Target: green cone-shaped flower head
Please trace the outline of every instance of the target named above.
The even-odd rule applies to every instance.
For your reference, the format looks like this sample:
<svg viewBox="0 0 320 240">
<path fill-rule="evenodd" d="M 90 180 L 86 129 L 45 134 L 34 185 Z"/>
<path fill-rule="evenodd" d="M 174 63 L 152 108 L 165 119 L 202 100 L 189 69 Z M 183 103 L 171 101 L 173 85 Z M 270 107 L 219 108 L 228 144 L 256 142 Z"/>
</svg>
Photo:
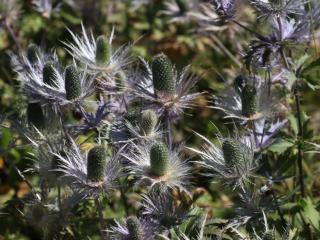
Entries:
<svg viewBox="0 0 320 240">
<path fill-rule="evenodd" d="M 150 157 L 151 173 L 157 176 L 162 176 L 166 174 L 169 166 L 169 153 L 168 149 L 165 144 L 161 142 L 157 142 L 152 145 L 150 152 Z"/>
<path fill-rule="evenodd" d="M 152 110 L 147 110 L 142 113 L 140 125 L 141 131 L 141 133 L 147 136 L 151 134 L 154 130 L 157 124 L 158 120 L 157 114 Z"/>
<path fill-rule="evenodd" d="M 56 87 L 57 85 L 57 78 L 55 68 L 52 62 L 47 62 L 49 63 L 46 63 L 43 69 L 43 82 L 53 87 Z"/>
<path fill-rule="evenodd" d="M 45 121 L 43 111 L 41 106 L 40 103 L 29 103 L 27 107 L 27 118 L 29 123 L 33 124 L 36 128 L 41 129 L 45 126 Z"/>
<path fill-rule="evenodd" d="M 109 42 L 107 38 L 103 36 L 99 36 L 96 41 L 96 62 L 100 65 L 106 64 L 109 62 L 111 54 L 111 51 Z"/>
<path fill-rule="evenodd" d="M 31 64 L 35 64 L 38 60 L 39 54 L 39 50 L 37 46 L 33 44 L 31 44 L 28 46 L 27 53 L 27 57 L 29 61 Z"/>
<path fill-rule="evenodd" d="M 102 146 L 96 146 L 89 151 L 87 161 L 87 179 L 93 182 L 99 182 L 103 180 L 105 176 L 105 170 L 107 162 L 107 156 L 106 149 Z"/>
<path fill-rule="evenodd" d="M 243 163 L 243 154 L 241 150 L 240 144 L 236 140 L 228 139 L 223 142 L 222 147 L 223 154 L 225 161 L 226 165 L 232 167 L 230 166 L 235 166 Z"/>
<path fill-rule="evenodd" d="M 80 77 L 78 72 L 75 66 L 71 65 L 67 67 L 65 71 L 65 82 L 66 98 L 69 100 L 73 100 L 77 98 L 81 95 L 81 86 Z"/>
<path fill-rule="evenodd" d="M 189 6 L 188 5 L 187 0 L 176 0 L 176 3 L 179 8 L 180 12 L 183 13 L 187 12 L 189 10 Z"/>
<path fill-rule="evenodd" d="M 131 216 L 127 218 L 126 222 L 128 231 L 129 231 L 130 240 L 143 240 L 143 232 L 141 228 L 141 225 L 137 217 L 133 216 Z"/>
<path fill-rule="evenodd" d="M 155 92 L 162 93 L 167 95 L 171 95 L 175 94 L 175 82 L 172 63 L 171 62 L 167 56 L 163 54 L 158 54 L 160 55 L 155 56 L 152 61 L 152 71 L 153 83 L 155 91 Z"/>
<path fill-rule="evenodd" d="M 242 90 L 241 94 L 242 108 L 242 114 L 246 117 L 250 117 L 256 113 L 257 113 L 258 104 L 258 100 L 257 91 L 255 87 L 251 85 L 246 85 Z"/>
</svg>

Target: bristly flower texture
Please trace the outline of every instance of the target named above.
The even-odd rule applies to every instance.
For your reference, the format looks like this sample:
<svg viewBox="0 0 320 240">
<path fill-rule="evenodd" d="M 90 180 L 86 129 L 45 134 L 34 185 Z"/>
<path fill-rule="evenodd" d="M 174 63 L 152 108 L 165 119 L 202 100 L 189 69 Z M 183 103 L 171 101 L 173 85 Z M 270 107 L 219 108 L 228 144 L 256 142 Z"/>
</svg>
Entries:
<svg viewBox="0 0 320 240">
<path fill-rule="evenodd" d="M 76 36 L 70 29 L 69 31 L 73 39 L 74 43 L 64 43 L 68 51 L 73 57 L 75 59 L 85 67 L 88 69 L 89 74 L 102 77 L 99 82 L 99 83 L 107 85 L 112 85 L 110 82 L 116 75 L 124 71 L 130 62 L 129 54 L 130 46 L 123 46 L 117 49 L 118 50 L 113 50 L 112 46 L 112 42 L 114 34 L 114 30 L 113 29 L 110 36 L 108 40 L 105 36 L 99 36 L 96 40 L 91 33 L 89 37 L 83 25 L 82 26 L 82 36 Z"/>
<path fill-rule="evenodd" d="M 43 104 L 49 104 L 60 105 L 60 106 L 72 103 L 79 103 L 85 100 L 85 98 L 91 95 L 94 91 L 93 79 L 88 76 L 85 71 L 79 73 L 77 65 L 70 65 L 63 71 L 55 53 L 52 55 L 47 55 L 41 52 L 35 45 L 29 46 L 27 54 L 25 55 L 12 56 L 12 64 L 18 75 L 18 80 L 20 81 L 22 90 L 31 102 L 39 102 Z"/>
<path fill-rule="evenodd" d="M 151 220 L 155 223 L 161 228 L 165 230 L 181 224 L 184 220 L 188 219 L 189 215 L 191 212 L 190 205 L 183 202 L 177 201 L 173 195 L 169 192 L 164 192 L 158 189 L 154 189 L 148 194 L 143 195 L 143 199 L 141 205 L 142 207 L 141 212 L 143 217 Z"/>
<path fill-rule="evenodd" d="M 97 146 L 93 148 L 87 153 L 82 153 L 79 147 L 72 139 L 69 145 L 69 149 L 65 149 L 65 154 L 54 153 L 59 159 L 60 163 L 60 169 L 56 170 L 63 173 L 63 177 L 74 191 L 82 194 L 86 197 L 98 197 L 101 193 L 107 194 L 118 186 L 117 180 L 121 173 L 119 159 L 120 151 L 114 157 L 108 157 L 105 147 L 101 146 Z"/>
<path fill-rule="evenodd" d="M 155 233 L 157 230 L 155 224 L 151 222 L 147 219 L 142 218 L 138 218 L 134 216 L 128 216 L 123 223 L 119 223 L 117 220 L 115 226 L 111 226 L 110 230 L 106 230 L 111 233 L 111 239 L 114 240 L 154 240 L 155 238 Z"/>
<path fill-rule="evenodd" d="M 241 123 L 246 123 L 250 121 L 258 120 L 264 118 L 270 118 L 274 115 L 274 111 L 273 96 L 269 95 L 268 84 L 263 83 L 256 79 L 249 79 L 241 75 L 236 77 L 234 81 L 234 89 L 229 92 L 223 96 L 219 97 L 215 97 L 215 106 L 212 108 L 220 110 L 224 112 L 225 116 L 224 118 L 230 118 L 236 120 L 240 120 Z"/>
<path fill-rule="evenodd" d="M 188 192 L 190 173 L 190 167 L 186 161 L 181 160 L 179 153 L 174 150 L 169 149 L 163 142 L 152 142 L 139 145 L 133 144 L 133 150 L 129 153 L 124 153 L 122 156 L 128 160 L 128 166 L 126 167 L 129 175 L 133 176 L 136 180 L 136 186 L 142 185 L 152 187 L 158 187 L 164 190 L 176 188 Z"/>
<path fill-rule="evenodd" d="M 134 93 L 136 97 L 143 100 L 146 104 L 148 109 L 153 109 L 161 116 L 170 120 L 175 120 L 180 117 L 186 108 L 190 108 L 194 106 L 193 102 L 195 98 L 202 94 L 200 93 L 189 93 L 192 87 L 198 82 L 199 78 L 191 73 L 190 65 L 185 68 L 179 76 L 168 57 L 162 53 L 154 57 L 150 66 L 142 59 L 143 70 L 141 73 L 141 77 L 142 81 L 135 86 Z"/>
<path fill-rule="evenodd" d="M 218 143 L 216 144 L 212 142 L 204 136 L 197 134 L 200 137 L 205 141 L 202 151 L 192 148 L 188 148 L 201 156 L 201 160 L 194 161 L 198 164 L 203 167 L 204 175 L 219 180 L 221 183 L 229 185 L 234 189 L 238 187 L 243 188 L 246 183 L 250 182 L 250 178 L 254 176 L 253 174 L 258 166 L 258 161 L 255 156 L 255 144 L 253 136 L 240 136 L 236 130 L 232 137 L 224 137 L 219 134 L 217 137 Z"/>
</svg>

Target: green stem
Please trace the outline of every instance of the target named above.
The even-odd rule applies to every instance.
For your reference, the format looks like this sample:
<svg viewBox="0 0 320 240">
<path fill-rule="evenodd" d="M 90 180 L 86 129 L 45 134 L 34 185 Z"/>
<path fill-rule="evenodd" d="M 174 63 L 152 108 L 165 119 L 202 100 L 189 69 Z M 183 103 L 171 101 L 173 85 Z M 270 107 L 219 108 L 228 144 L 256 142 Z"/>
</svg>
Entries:
<svg viewBox="0 0 320 240">
<path fill-rule="evenodd" d="M 301 192 L 301 196 L 304 197 L 305 197 L 304 177 L 303 172 L 303 165 L 302 167 L 303 155 L 302 145 L 301 141 L 303 140 L 303 126 L 301 114 L 300 98 L 299 93 L 298 86 L 296 83 L 296 86 L 294 90 L 295 103 L 296 107 L 298 124 L 298 163 L 299 177 L 299 181 Z"/>
<path fill-rule="evenodd" d="M 108 239 L 105 233 L 104 232 L 104 231 L 106 228 L 104 221 L 103 214 L 103 210 L 100 199 L 99 198 L 99 197 L 95 199 L 96 209 L 97 207 L 99 219 L 100 225 L 101 230 L 100 228 L 100 230 L 101 238 L 104 239 Z"/>
</svg>

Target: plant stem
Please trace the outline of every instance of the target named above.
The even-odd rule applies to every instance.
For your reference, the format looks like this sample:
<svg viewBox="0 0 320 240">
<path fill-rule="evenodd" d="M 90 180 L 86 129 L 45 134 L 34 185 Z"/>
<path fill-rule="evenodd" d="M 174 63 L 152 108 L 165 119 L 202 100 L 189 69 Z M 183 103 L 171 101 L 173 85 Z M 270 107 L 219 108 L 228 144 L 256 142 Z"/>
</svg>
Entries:
<svg viewBox="0 0 320 240">
<path fill-rule="evenodd" d="M 304 179 L 303 172 L 303 168 L 302 164 L 303 158 L 303 153 L 302 149 L 301 142 L 303 139 L 303 126 L 301 116 L 300 96 L 299 94 L 298 79 L 297 81 L 294 88 L 294 94 L 296 109 L 297 113 L 298 127 L 298 161 L 299 179 L 299 183 L 301 191 L 301 196 L 304 197 L 305 195 Z M 288 62 L 285 54 L 283 48 L 280 48 L 280 54 L 284 62 L 287 69 L 289 69 L 289 64 Z"/>
<path fill-rule="evenodd" d="M 99 219 L 100 225 L 100 229 L 101 227 L 100 232 L 102 240 L 103 239 L 108 239 L 107 235 L 106 237 L 104 233 L 104 229 L 105 231 L 106 227 L 104 223 L 102 208 L 100 199 L 99 198 L 99 197 L 95 199 L 96 209 L 97 207 Z"/>
<path fill-rule="evenodd" d="M 172 135 L 172 130 L 171 123 L 169 117 L 166 117 L 166 123 L 168 142 L 169 149 L 171 149 L 172 145 L 172 137 L 171 133 Z"/>
<path fill-rule="evenodd" d="M 299 177 L 299 181 L 301 192 L 301 196 L 304 197 L 305 197 L 305 193 L 304 180 L 302 163 L 303 159 L 303 153 L 302 149 L 301 142 L 303 139 L 303 126 L 301 116 L 300 96 L 299 95 L 298 84 L 296 84 L 294 91 L 295 102 L 297 114 L 298 126 L 298 163 Z"/>
</svg>

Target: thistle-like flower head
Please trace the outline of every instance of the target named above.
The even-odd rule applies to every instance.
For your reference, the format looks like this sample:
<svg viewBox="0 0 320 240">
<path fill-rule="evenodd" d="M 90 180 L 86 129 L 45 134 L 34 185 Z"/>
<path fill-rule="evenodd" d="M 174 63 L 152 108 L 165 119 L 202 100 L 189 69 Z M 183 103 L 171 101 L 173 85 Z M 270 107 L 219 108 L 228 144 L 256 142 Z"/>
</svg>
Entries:
<svg viewBox="0 0 320 240">
<path fill-rule="evenodd" d="M 154 142 L 161 139 L 163 133 L 160 129 L 158 122 L 158 117 L 156 113 L 152 110 L 147 110 L 143 111 L 136 111 L 130 112 L 123 116 L 115 120 L 110 127 L 110 130 L 106 137 L 116 146 L 121 147 L 125 145 L 130 148 L 133 142 L 136 145 L 142 145 L 146 143 Z"/>
<path fill-rule="evenodd" d="M 87 197 L 96 197 L 103 193 L 108 194 L 113 189 L 117 188 L 117 179 L 120 173 L 120 163 L 118 158 L 120 153 L 113 157 L 108 157 L 105 151 L 107 151 L 101 146 L 97 146 L 90 150 L 89 153 L 82 153 L 79 147 L 71 140 L 70 145 L 65 150 L 65 157 L 58 153 L 54 153 L 60 159 L 61 165 L 61 171 L 66 181 L 70 182 L 71 186 L 75 191 L 83 194 Z"/>
<path fill-rule="evenodd" d="M 171 120 L 174 120 L 180 117 L 186 108 L 194 107 L 192 101 L 202 93 L 188 93 L 197 82 L 200 79 L 190 72 L 190 66 L 186 67 L 179 76 L 177 74 L 170 60 L 163 53 L 154 57 L 150 66 L 143 60 L 141 61 L 143 70 L 140 77 L 142 80 L 134 88 L 134 93 L 137 98 L 143 99 L 146 104 L 148 109 L 154 109 L 158 114 Z"/>
<path fill-rule="evenodd" d="M 142 218 L 138 218 L 134 216 L 128 216 L 123 223 L 117 222 L 116 221 L 116 225 L 111 227 L 111 229 L 107 231 L 110 232 L 111 238 L 111 239 L 116 240 L 154 240 L 155 238 L 155 233 L 156 229 L 154 224 L 146 219 Z"/>
<path fill-rule="evenodd" d="M 141 204 L 142 208 L 141 210 L 143 218 L 150 219 L 159 225 L 161 228 L 168 229 L 181 224 L 184 220 L 188 219 L 189 215 L 191 211 L 189 203 L 185 203 L 184 201 L 177 201 L 174 197 L 171 192 L 164 192 L 158 189 L 154 189 L 148 195 L 143 195 L 143 199 Z"/>
<path fill-rule="evenodd" d="M 234 136 L 228 137 L 217 136 L 218 144 L 213 143 L 205 137 L 199 134 L 197 134 L 200 138 L 204 140 L 205 144 L 202 151 L 190 148 L 193 151 L 199 154 L 202 159 L 195 162 L 203 167 L 205 172 L 204 175 L 212 177 L 220 181 L 221 183 L 230 185 L 234 188 L 239 187 L 243 187 L 245 183 L 249 181 L 257 167 L 257 161 L 254 154 L 255 152 L 255 144 L 253 136 L 240 136 L 236 131 Z"/>
<path fill-rule="evenodd" d="M 28 49 L 28 54 L 12 55 L 12 64 L 14 69 L 17 73 L 17 78 L 21 84 L 21 87 L 23 92 L 31 102 L 37 102 L 44 104 L 64 105 L 72 103 L 84 101 L 86 97 L 87 97 L 93 93 L 94 89 L 92 78 L 89 78 L 86 72 L 79 72 L 77 65 L 71 65 L 66 68 L 64 73 L 60 65 L 56 54 L 55 53 L 47 55 L 43 53 L 35 46 L 31 45 Z"/>
<path fill-rule="evenodd" d="M 179 188 L 187 192 L 187 187 L 189 183 L 190 168 L 187 163 L 182 161 L 178 153 L 173 150 L 169 150 L 167 146 L 163 143 L 159 142 L 151 142 L 140 145 L 133 144 L 133 148 L 132 153 L 122 155 L 128 160 L 128 165 L 127 169 L 129 174 L 136 178 L 136 185 L 145 185 L 153 187 L 158 186 L 163 189 L 168 189 Z"/>
<path fill-rule="evenodd" d="M 247 80 L 245 80 L 241 83 L 236 83 L 240 79 L 247 79 L 244 77 L 236 77 L 234 85 L 235 89 L 220 97 L 216 97 L 215 105 L 213 108 L 223 111 L 226 119 L 230 118 L 239 120 L 243 123 L 247 123 L 249 121 L 256 121 L 262 118 L 270 118 L 273 114 L 274 100 L 272 95 L 269 95 L 268 84 L 260 83 L 256 80 L 255 82 Z"/>
<path fill-rule="evenodd" d="M 89 74 L 96 75 L 104 75 L 114 77 L 118 73 L 122 71 L 127 67 L 130 62 L 129 58 L 129 54 L 130 46 L 123 46 L 116 50 L 113 50 L 112 43 L 114 32 L 112 31 L 108 40 L 105 36 L 99 36 L 96 40 L 91 33 L 89 37 L 83 25 L 82 26 L 82 36 L 76 36 L 70 29 L 69 31 L 73 39 L 74 43 L 64 43 L 66 47 L 68 52 L 78 61 L 87 68 Z"/>
</svg>

